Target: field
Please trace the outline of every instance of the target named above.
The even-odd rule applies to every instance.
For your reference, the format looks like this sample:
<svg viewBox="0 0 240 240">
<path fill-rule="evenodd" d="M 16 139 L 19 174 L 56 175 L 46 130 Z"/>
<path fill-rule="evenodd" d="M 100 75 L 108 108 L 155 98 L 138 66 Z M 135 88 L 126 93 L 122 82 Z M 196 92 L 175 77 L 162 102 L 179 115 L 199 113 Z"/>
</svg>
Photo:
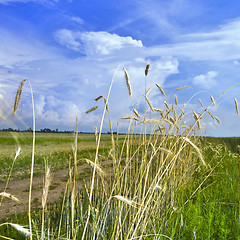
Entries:
<svg viewBox="0 0 240 240">
<path fill-rule="evenodd" d="M 32 144 L 32 133 L 24 132 L 0 132 L 0 143 L 1 147 L 0 158 L 0 182 L 4 182 L 9 173 L 18 146 L 21 146 L 21 153 L 14 165 L 13 171 L 11 175 L 11 179 L 17 180 L 15 179 L 29 178 L 30 174 L 30 170 L 29 166 L 31 158 Z M 52 171 L 67 168 L 69 164 L 69 156 L 73 154 L 74 133 L 36 133 L 35 169 L 34 176 L 44 173 L 45 162 L 47 161 L 50 166 Z M 96 143 L 94 134 L 78 134 L 78 159 L 90 158 L 94 157 L 95 153 Z M 111 139 L 108 134 L 104 134 L 102 140 L 101 149 L 107 149 L 110 143 L 111 145 Z"/>
<path fill-rule="evenodd" d="M 139 114 L 136 108 L 132 109 L 132 115 L 122 118 L 129 123 L 126 134 L 113 133 L 108 100 L 111 88 L 107 97 L 100 96 L 94 100 L 104 100 L 101 124 L 94 134 L 65 133 L 43 133 L 35 132 L 35 119 L 33 110 L 33 132 L 0 132 L 1 156 L 0 160 L 1 200 L 0 209 L 1 213 L 0 236 L 4 239 L 73 239 L 118 239 L 122 240 L 145 239 L 161 240 L 166 239 L 240 239 L 240 173 L 239 138 L 201 138 L 201 132 L 209 119 L 217 124 L 221 123 L 210 111 L 217 101 L 227 90 L 215 99 L 210 95 L 211 103 L 206 107 L 202 107 L 201 112 L 197 112 L 193 109 L 185 113 L 185 104 L 179 106 L 176 94 L 174 103 L 168 103 L 165 93 L 161 86 L 156 85 L 165 100 L 161 109 L 153 107 L 147 96 L 150 90 L 146 90 L 146 81 L 149 65 L 146 66 L 145 76 L 144 113 Z M 16 113 L 25 79 L 20 84 L 15 101 L 13 113 Z M 103 121 L 108 122 L 110 134 L 102 134 Z M 131 95 L 131 87 L 127 72 L 124 68 L 129 95 Z M 87 110 L 86 114 L 91 114 L 98 106 Z M 235 99 L 236 112 L 239 113 L 237 100 Z M 176 90 L 186 89 L 185 86 Z"/>
<path fill-rule="evenodd" d="M 160 235 L 156 238 L 150 236 L 146 239 L 168 239 L 238 239 L 239 231 L 239 223 L 240 195 L 238 190 L 240 186 L 240 175 L 239 170 L 240 164 L 238 152 L 232 153 L 226 148 L 235 148 L 237 151 L 238 141 L 234 138 L 230 139 L 212 138 L 200 138 L 199 141 L 203 150 L 204 158 L 212 166 L 208 170 L 200 168 L 192 174 L 194 179 L 185 189 L 175 193 L 174 208 L 169 210 L 164 214 L 164 218 L 157 218 L 156 216 L 152 219 L 156 230 Z M 49 216 L 56 226 L 59 224 L 56 218 L 61 212 L 62 199 L 68 177 L 68 171 L 66 171 L 69 163 L 69 156 L 73 155 L 72 145 L 74 141 L 74 135 L 65 133 L 37 133 L 36 150 L 36 161 L 34 178 L 36 182 L 33 192 L 33 200 L 34 218 L 36 222 L 41 221 L 41 203 L 44 172 L 46 161 L 47 161 L 52 172 L 55 172 L 51 184 L 48 196 L 48 206 Z M 17 144 L 12 135 L 19 140 L 22 150 L 21 154 L 16 161 L 12 172 L 8 190 L 17 197 L 21 196 L 20 192 L 23 191 L 28 196 L 30 164 L 31 154 L 31 133 L 20 133 L 1 132 L 1 165 L 1 179 L 3 183 L 6 182 L 14 157 Z M 95 153 L 96 143 L 94 134 L 78 134 L 78 184 L 79 192 L 83 192 L 83 178 L 87 183 L 92 173 L 92 168 L 82 159 L 87 158 L 93 158 Z M 23 201 L 18 208 L 16 202 L 4 199 L 1 211 L 9 212 L 1 217 L 1 223 L 8 221 L 17 222 L 22 225 L 28 225 L 27 213 L 26 215 L 28 199 L 23 197 Z M 22 234 L 17 232 L 10 226 L 1 226 L 0 235 L 12 237 L 17 239 L 24 238 Z M 107 161 L 111 136 L 110 134 L 104 134 L 103 136 L 101 149 L 103 158 Z M 121 142 L 125 136 L 120 136 Z M 23 187 L 19 182 L 24 181 Z M 107 164 L 106 169 L 112 166 Z M 170 197 L 168 198 L 169 204 L 171 203 Z M 6 184 L 1 184 L 2 188 Z M 165 201 L 166 208 L 168 203 Z M 16 213 L 12 214 L 15 209 Z M 62 171 L 59 169 L 66 169 Z"/>
</svg>

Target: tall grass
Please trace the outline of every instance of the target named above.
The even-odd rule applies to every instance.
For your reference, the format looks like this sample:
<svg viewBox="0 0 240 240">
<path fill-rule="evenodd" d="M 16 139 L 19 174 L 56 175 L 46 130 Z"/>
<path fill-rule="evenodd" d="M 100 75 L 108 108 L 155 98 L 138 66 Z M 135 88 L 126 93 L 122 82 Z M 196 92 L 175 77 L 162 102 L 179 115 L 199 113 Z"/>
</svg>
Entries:
<svg viewBox="0 0 240 240">
<path fill-rule="evenodd" d="M 118 141 L 119 135 L 113 133 L 108 102 L 117 69 L 115 72 L 106 98 L 101 96 L 94 100 L 98 101 L 102 98 L 105 104 L 99 129 L 95 131 L 96 139 L 96 149 L 95 158 L 85 160 L 92 168 L 91 181 L 86 181 L 83 189 L 77 189 L 76 181 L 77 175 L 77 134 L 78 130 L 76 122 L 76 136 L 73 151 L 73 161 L 69 160 L 69 178 L 63 198 L 58 222 L 52 225 L 45 218 L 47 190 L 49 186 L 48 173 L 47 169 L 43 197 L 41 226 L 35 226 L 36 232 L 32 232 L 31 224 L 29 220 L 30 237 L 38 239 L 50 238 L 49 239 L 117 239 L 123 240 L 130 239 L 171 239 L 182 234 L 184 223 L 183 216 L 187 207 L 211 176 L 218 164 L 213 165 L 209 159 L 204 159 L 204 149 L 201 143 L 201 138 L 196 136 L 202 129 L 203 121 L 211 115 L 209 109 L 226 91 L 215 99 L 210 95 L 211 104 L 200 113 L 193 112 L 185 114 L 185 105 L 180 109 L 177 97 L 175 94 L 173 104 L 165 100 L 161 109 L 153 105 L 148 97 L 147 82 L 148 71 L 152 71 L 149 64 L 145 70 L 145 90 L 144 97 L 145 105 L 144 114 L 142 119 L 136 108 L 132 109 L 132 115 L 124 118 L 129 122 L 124 142 Z M 111 132 L 111 148 L 106 159 L 111 163 L 111 167 L 106 167 L 101 160 L 99 153 L 103 125 L 106 113 L 108 114 L 108 119 Z M 130 79 L 127 71 L 124 67 L 124 72 L 129 95 L 132 93 Z M 166 94 L 162 87 L 155 84 L 165 98 Z M 88 114 L 95 110 L 97 106 L 86 112 Z M 182 90 L 188 87 L 181 87 L 174 90 Z M 238 113 L 237 102 L 235 98 L 235 105 Z M 190 122 L 189 127 L 184 123 Z M 41 229 L 41 235 L 37 230 Z M 202 176 L 197 178 L 198 174 Z"/>
</svg>

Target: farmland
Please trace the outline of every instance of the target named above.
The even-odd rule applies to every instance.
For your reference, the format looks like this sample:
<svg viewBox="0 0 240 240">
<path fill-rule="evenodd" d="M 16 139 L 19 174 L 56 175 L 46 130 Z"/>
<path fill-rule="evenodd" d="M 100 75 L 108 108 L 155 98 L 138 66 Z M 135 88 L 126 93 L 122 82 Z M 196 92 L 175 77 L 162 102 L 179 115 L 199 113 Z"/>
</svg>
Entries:
<svg viewBox="0 0 240 240">
<path fill-rule="evenodd" d="M 161 200 L 167 207 L 165 213 L 160 218 L 150 209 L 152 217 L 150 218 L 159 236 L 159 239 L 165 239 L 167 235 L 171 239 L 215 239 L 237 239 L 239 232 L 239 211 L 240 197 L 238 191 L 240 183 L 240 173 L 239 175 L 240 160 L 238 152 L 238 138 L 201 138 L 199 137 L 197 141 L 205 160 L 211 167 L 207 169 L 199 165 L 189 176 L 192 181 L 187 181 L 185 175 L 183 179 L 176 171 L 174 176 L 185 180 L 186 186 L 181 186 L 179 181 L 173 194 L 171 188 L 162 190 Z M 33 193 L 33 218 L 36 224 L 41 221 L 41 206 L 42 190 L 43 186 L 42 182 L 45 172 L 46 161 L 52 172 L 56 172 L 54 177 L 50 187 L 48 199 L 48 212 L 52 225 L 56 227 L 60 224 L 57 219 L 60 215 L 68 175 L 69 158 L 73 157 L 73 152 L 74 134 L 58 133 L 36 133 L 35 172 L 34 176 L 36 183 Z M 14 164 L 9 185 L 9 190 L 14 189 L 14 196 L 20 196 L 18 192 L 23 190 L 19 184 L 19 188 L 14 188 L 14 184 L 20 183 L 20 181 L 26 181 L 24 186 L 26 197 L 29 181 L 32 133 L 20 133 L 1 132 L 1 175 L 2 187 L 7 179 L 18 144 L 21 146 L 21 153 Z M 92 174 L 92 167 L 86 163 L 85 158 L 93 160 L 96 149 L 96 140 L 94 134 L 78 134 L 78 151 L 77 156 L 79 193 L 82 197 L 76 201 L 82 201 L 82 207 L 87 204 L 84 199 L 86 194 L 83 183 L 89 181 Z M 104 171 L 108 171 L 113 165 L 108 162 L 111 143 L 111 134 L 103 134 L 99 154 L 101 157 L 101 166 Z M 10 216 L 6 215 L 2 222 L 11 221 L 24 225 L 28 225 L 27 215 L 23 210 L 27 211 L 27 198 L 25 207 L 18 209 L 16 214 Z M 2 226 L 0 235 L 10 236 L 19 239 L 23 236 L 18 233 L 10 226 Z M 125 135 L 115 136 L 115 142 L 118 137 L 118 144 L 123 146 Z M 132 144 L 132 152 L 142 136 L 136 135 L 134 144 Z M 174 194 L 174 201 L 164 197 L 166 191 L 171 196 Z M 98 202 L 97 197 L 99 193 L 95 193 L 94 201 Z M 135 163 L 134 168 L 142 166 Z M 64 224 L 63 231 L 67 231 L 66 226 Z M 76 215 L 80 214 L 76 208 Z M 151 137 L 147 136 L 147 142 Z M 154 168 L 151 172 L 154 176 Z M 10 200 L 4 199 L 5 203 Z M 170 206 L 174 203 L 174 208 Z M 157 208 L 153 204 L 152 208 Z M 124 159 L 127 157 L 124 153 Z M 122 163 L 123 166 L 128 163 Z M 156 239 L 150 237 L 147 239 Z M 190 158 L 194 156 L 188 155 Z"/>
</svg>

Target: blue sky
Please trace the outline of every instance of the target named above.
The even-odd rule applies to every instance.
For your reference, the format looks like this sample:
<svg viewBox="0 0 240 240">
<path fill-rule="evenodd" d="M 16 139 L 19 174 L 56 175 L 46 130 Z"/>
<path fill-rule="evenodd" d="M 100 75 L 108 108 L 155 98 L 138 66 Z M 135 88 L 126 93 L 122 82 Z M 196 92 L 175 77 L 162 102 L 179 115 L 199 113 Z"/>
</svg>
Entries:
<svg viewBox="0 0 240 240">
<path fill-rule="evenodd" d="M 127 125 L 120 117 L 132 114 L 132 110 L 144 92 L 144 71 L 146 64 L 150 63 L 150 69 L 147 81 L 148 87 L 152 87 L 149 97 L 154 107 L 162 108 L 164 99 L 154 83 L 161 85 L 166 92 L 169 103 L 174 103 L 174 94 L 178 95 L 179 107 L 196 94 L 186 106 L 190 113 L 192 108 L 199 112 L 203 110 L 198 101 L 199 97 L 206 108 L 210 103 L 210 94 L 215 98 L 230 86 L 240 81 L 240 2 L 231 0 L 227 1 L 183 0 L 124 0 L 120 1 L 80 0 L 0 0 L 0 98 L 2 110 L 6 116 L 12 107 L 17 87 L 21 80 L 25 78 L 29 79 L 33 85 L 36 113 L 37 129 L 46 127 L 54 129 L 66 130 L 74 130 L 75 118 L 79 117 L 79 131 L 93 131 L 94 126 L 99 126 L 102 107 L 87 116 L 84 112 L 95 105 L 94 99 L 100 95 L 106 96 L 114 71 L 120 63 L 128 70 L 133 90 L 133 96 L 129 98 L 124 78 L 124 74 L 121 67 L 116 76 L 110 98 L 110 110 L 114 128 L 119 120 L 123 132 Z M 239 116 L 235 113 L 234 97 L 240 102 L 240 85 L 227 93 L 217 102 L 217 107 L 209 109 L 221 120 L 221 125 L 216 125 L 210 116 L 207 120 L 207 135 L 218 136 L 240 136 Z M 6 122 L 2 120 L 0 128 L 9 126 L 25 129 L 31 126 L 31 103 L 29 88 L 24 88 L 21 105 L 14 123 L 10 116 Z M 174 89 L 186 85 L 190 88 L 175 92 Z M 141 101 L 138 109 L 141 114 L 143 107 Z M 104 130 L 109 131 L 106 124 Z"/>
</svg>

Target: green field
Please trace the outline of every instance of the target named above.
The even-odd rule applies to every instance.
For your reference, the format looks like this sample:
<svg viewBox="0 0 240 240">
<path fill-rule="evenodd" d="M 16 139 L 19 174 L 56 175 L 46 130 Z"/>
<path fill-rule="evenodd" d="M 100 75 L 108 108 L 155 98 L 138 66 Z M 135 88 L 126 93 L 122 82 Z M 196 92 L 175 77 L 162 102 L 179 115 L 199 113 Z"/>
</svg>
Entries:
<svg viewBox="0 0 240 240">
<path fill-rule="evenodd" d="M 147 237 L 142 239 L 239 239 L 240 232 L 240 196 L 239 192 L 240 186 L 240 158 L 238 152 L 238 139 L 234 138 L 223 139 L 219 138 L 197 138 L 195 140 L 200 148 L 208 167 L 202 167 L 198 159 L 198 166 L 191 166 L 189 162 L 185 162 L 191 169 L 181 171 L 182 177 L 177 169 L 167 176 L 165 187 L 154 198 L 159 201 L 160 207 L 154 204 L 148 207 L 150 214 L 147 220 L 147 227 L 144 231 Z M 69 156 L 73 156 L 72 145 L 74 141 L 74 134 L 58 133 L 37 133 L 35 160 L 35 170 L 36 175 L 44 174 L 44 165 L 47 160 L 51 169 L 55 171 L 68 167 L 69 161 Z M 21 147 L 22 152 L 15 162 L 11 179 L 29 178 L 31 153 L 31 133 L 20 133 L 0 132 L 1 154 L 0 174 L 2 181 L 6 181 L 15 153 L 18 143 Z M 85 158 L 93 159 L 96 151 L 96 143 L 94 134 L 78 134 L 78 164 L 83 164 L 80 159 Z M 49 204 L 46 214 L 51 220 L 51 224 L 45 222 L 46 226 L 52 229 L 59 227 L 59 219 L 62 205 L 62 201 Z M 84 225 L 83 221 L 86 216 L 88 207 L 86 190 L 82 189 L 79 193 L 81 197 L 75 201 L 81 204 L 81 210 L 76 207 L 75 212 L 78 223 Z M 102 138 L 101 146 L 99 155 L 105 160 L 109 159 L 109 152 L 111 148 L 111 135 L 105 133 Z M 126 216 L 125 225 L 130 224 L 130 219 L 134 219 L 134 213 L 138 214 L 135 208 L 129 209 L 124 199 L 120 206 L 122 217 Z M 10 226 L 1 226 L 0 235 L 8 236 L 17 239 L 24 239 L 23 235 Z M 106 238 L 99 237 L 99 239 L 113 239 L 114 225 L 110 222 L 115 220 L 110 210 L 107 222 L 108 226 L 103 230 Z M 139 140 L 142 136 L 138 135 L 132 138 L 131 149 L 124 150 L 122 168 L 126 165 L 127 151 L 132 154 L 136 151 Z M 7 220 L 22 225 L 28 225 L 27 214 L 20 214 Z M 142 156 L 143 152 L 139 151 L 139 159 L 134 158 L 136 162 L 132 162 L 132 168 L 139 172 L 144 171 L 141 167 Z M 35 209 L 32 216 L 36 224 L 41 224 L 42 210 Z M 98 192 L 94 192 L 94 203 L 103 213 L 107 210 L 102 208 L 97 197 L 100 197 Z M 158 167 L 155 161 L 155 166 L 151 165 L 149 174 L 153 180 Z M 143 190 L 131 182 L 131 180 L 127 180 L 134 192 Z M 115 191 L 123 192 L 130 198 L 131 194 L 117 185 Z M 66 224 L 66 215 L 64 215 L 61 234 L 67 231 Z M 117 144 L 123 146 L 125 136 L 119 135 Z M 196 154 L 184 153 L 185 158 L 192 161 Z M 133 172 L 127 173 L 132 175 L 132 179 L 137 179 Z M 113 206 L 117 209 L 118 202 L 114 201 Z M 165 144 L 171 149 L 171 141 Z M 120 155 L 121 146 L 116 151 Z M 96 219 L 103 218 L 94 214 Z M 147 136 L 147 141 L 151 140 L 151 136 Z M 235 153 L 227 149 L 236 149 Z M 98 219 L 94 224 L 101 224 Z M 115 239 L 125 239 L 119 236 Z M 165 138 L 166 143 L 170 138 Z M 161 137 L 157 141 L 162 142 Z M 101 201 L 105 200 L 101 195 Z M 64 206 L 65 212 L 68 206 Z M 83 230 L 79 230 L 79 236 Z M 149 166 L 145 162 L 145 167 Z M 52 239 L 57 239 L 55 235 Z"/>
<path fill-rule="evenodd" d="M 0 132 L 0 144 L 1 148 L 0 155 L 0 182 L 5 182 L 11 168 L 15 153 L 19 145 L 21 148 L 21 152 L 15 163 L 11 177 L 11 179 L 17 179 L 28 178 L 30 173 L 32 144 L 32 133 L 26 132 Z M 52 170 L 55 171 L 68 167 L 69 161 L 69 156 L 72 156 L 73 151 L 72 147 L 74 143 L 74 133 L 36 133 L 35 162 L 35 175 L 43 174 L 46 160 L 47 161 Z M 96 146 L 95 136 L 94 134 L 78 134 L 78 159 L 80 163 L 83 158 L 94 158 Z M 111 136 L 103 133 L 100 147 L 101 151 L 108 148 L 109 144 L 111 145 Z M 124 138 L 124 136 L 120 136 L 119 139 Z"/>
</svg>

